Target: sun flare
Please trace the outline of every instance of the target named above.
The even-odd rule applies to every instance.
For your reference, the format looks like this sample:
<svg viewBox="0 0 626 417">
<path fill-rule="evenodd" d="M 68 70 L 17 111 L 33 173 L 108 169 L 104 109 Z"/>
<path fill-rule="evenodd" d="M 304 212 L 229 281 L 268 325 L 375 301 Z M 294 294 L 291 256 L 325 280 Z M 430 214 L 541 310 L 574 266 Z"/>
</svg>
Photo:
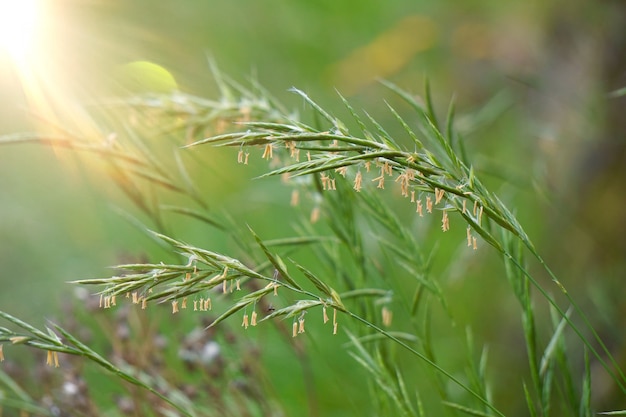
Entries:
<svg viewBox="0 0 626 417">
<path fill-rule="evenodd" d="M 29 56 L 32 51 L 35 32 L 36 32 L 39 8 L 39 0 L 0 0 L 0 47 L 4 50 L 18 63 L 23 63 Z"/>
</svg>

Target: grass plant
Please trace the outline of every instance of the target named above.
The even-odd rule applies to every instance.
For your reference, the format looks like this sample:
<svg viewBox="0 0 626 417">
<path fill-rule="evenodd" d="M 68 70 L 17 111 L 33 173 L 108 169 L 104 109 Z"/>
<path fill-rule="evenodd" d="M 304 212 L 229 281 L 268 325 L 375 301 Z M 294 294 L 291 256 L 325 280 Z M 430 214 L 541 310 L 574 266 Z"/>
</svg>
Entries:
<svg viewBox="0 0 626 417">
<path fill-rule="evenodd" d="M 206 333 L 234 321 L 238 327 L 274 326 L 286 345 L 297 352 L 303 370 L 315 365 L 316 357 L 303 354 L 303 345 L 317 338 L 310 322 L 321 322 L 326 333 L 347 335 L 345 348 L 363 370 L 371 387 L 370 403 L 357 411 L 376 409 L 370 414 L 413 416 L 440 415 L 504 416 L 515 412 L 494 394 L 490 376 L 508 371 L 490 368 L 488 351 L 469 328 L 460 331 L 466 353 L 464 366 L 447 360 L 439 351 L 441 345 L 432 326 L 442 318 L 455 323 L 444 280 L 433 273 L 439 258 L 421 241 L 439 227 L 441 234 L 463 230 L 457 246 L 470 256 L 488 249 L 498 254 L 513 297 L 517 300 L 527 359 L 527 376 L 517 381 L 517 393 L 531 416 L 591 416 L 597 411 L 592 400 L 592 364 L 600 364 L 608 378 L 626 398 L 626 376 L 592 323 L 544 260 L 511 209 L 481 180 L 455 121 L 456 108 L 452 102 L 444 119 L 436 115 L 428 84 L 423 100 L 387 81 L 382 84 L 405 103 L 411 113 L 386 105 L 396 126 L 385 126 L 367 113 L 356 110 L 341 94 L 337 95 L 350 119 L 341 120 L 298 89 L 292 90 L 303 103 L 304 116 L 287 109 L 254 81 L 246 88 L 215 71 L 221 97 L 216 101 L 185 95 L 139 97 L 107 104 L 108 122 L 120 129 L 110 140 L 78 135 L 57 127 L 53 133 L 2 137 L 2 145 L 33 142 L 95 153 L 105 162 L 105 171 L 152 224 L 132 220 L 172 255 L 170 262 L 155 261 L 120 264 L 115 276 L 74 281 L 75 286 L 96 287 L 99 305 L 107 311 L 123 301 L 136 307 L 139 312 L 156 304 L 165 304 L 174 316 L 190 310 L 216 314 L 205 329 Z M 184 154 L 201 155 L 207 146 L 232 148 L 232 157 L 242 169 L 260 156 L 270 167 L 255 182 L 279 176 L 292 191 L 293 235 L 268 240 L 242 220 L 212 210 L 184 164 Z M 48 352 L 51 365 L 56 365 L 57 353 L 80 356 L 161 399 L 159 407 L 145 408 L 136 415 L 214 415 L 218 412 L 195 402 L 176 388 L 163 389 L 156 374 L 107 359 L 57 324 L 41 331 L 3 311 L 0 316 L 19 330 L 0 328 L 0 343 L 28 346 Z M 224 253 L 179 239 L 164 220 L 166 213 L 176 213 L 220 232 L 237 245 L 233 253 Z M 161 132 L 184 139 L 166 162 L 146 144 L 144 123 L 157 125 Z M 47 416 L 43 406 L 13 388 L 14 398 L 1 398 L 1 405 Z M 133 127 L 120 122 L 120 114 L 131 111 L 146 118 Z M 537 319 L 546 305 L 550 312 L 549 335 Z M 270 407 L 246 408 L 248 415 L 268 415 Z M 415 232 L 416 221 L 429 222 L 422 236 Z M 430 382 L 427 389 L 415 379 L 416 371 Z M 222 415 L 236 415 L 240 408 L 221 408 Z M 164 203 L 166 193 L 185 203 Z M 553 286 L 542 284 L 541 274 L 550 277 Z M 621 415 L 626 411 L 611 410 L 604 415 Z M 313 401 L 310 386 L 303 396 Z M 2 383 L 11 387 L 11 379 L 3 376 Z M 309 405 L 309 414 L 315 415 L 315 405 Z M 298 341 L 305 332 L 310 338 Z"/>
</svg>

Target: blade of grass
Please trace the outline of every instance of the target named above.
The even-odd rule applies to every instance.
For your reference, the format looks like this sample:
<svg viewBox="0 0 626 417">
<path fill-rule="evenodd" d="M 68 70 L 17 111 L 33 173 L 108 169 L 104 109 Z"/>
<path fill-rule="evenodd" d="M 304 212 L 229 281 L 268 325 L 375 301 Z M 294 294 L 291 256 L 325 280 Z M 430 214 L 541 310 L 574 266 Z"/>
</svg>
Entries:
<svg viewBox="0 0 626 417">
<path fill-rule="evenodd" d="M 486 413 L 478 410 L 472 409 L 468 407 L 455 403 L 447 401 L 443 401 L 442 404 L 446 406 L 468 415 L 483 417 L 491 417 L 494 415 L 492 414 Z"/>
</svg>

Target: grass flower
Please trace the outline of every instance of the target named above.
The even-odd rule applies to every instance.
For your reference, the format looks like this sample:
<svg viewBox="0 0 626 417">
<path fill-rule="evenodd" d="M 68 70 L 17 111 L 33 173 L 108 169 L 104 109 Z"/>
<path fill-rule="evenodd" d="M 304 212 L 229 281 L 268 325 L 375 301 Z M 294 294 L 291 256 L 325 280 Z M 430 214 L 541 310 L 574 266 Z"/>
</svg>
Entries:
<svg viewBox="0 0 626 417">
<path fill-rule="evenodd" d="M 290 201 L 290 205 L 293 207 L 295 207 L 299 205 L 299 199 L 300 193 L 299 195 L 299 190 L 295 189 L 293 190 L 292 191 Z"/>
<path fill-rule="evenodd" d="M 434 192 L 435 194 L 435 203 L 433 204 L 437 205 L 442 200 L 445 193 L 445 192 L 443 189 L 435 188 Z"/>
<path fill-rule="evenodd" d="M 262 157 L 262 159 L 266 159 L 269 160 L 273 158 L 273 144 L 271 143 L 269 143 L 265 145 L 264 150 Z"/>
<path fill-rule="evenodd" d="M 317 223 L 319 221 L 320 217 L 320 213 L 321 211 L 319 207 L 317 206 L 313 208 L 310 215 L 310 223 L 313 224 Z"/>
<path fill-rule="evenodd" d="M 362 175 L 360 171 L 357 171 L 356 175 L 355 176 L 353 188 L 356 192 L 360 192 L 362 187 Z"/>
<path fill-rule="evenodd" d="M 380 189 L 384 189 L 384 184 L 385 178 L 383 174 L 381 174 L 381 175 L 373 179 L 372 178 L 372 182 L 377 181 L 377 188 Z"/>
<path fill-rule="evenodd" d="M 392 311 L 390 310 L 385 306 L 384 306 L 381 311 L 382 319 L 383 326 L 388 327 L 390 327 L 392 323 L 393 315 Z"/>
<path fill-rule="evenodd" d="M 59 362 L 58 353 L 59 352 L 47 350 L 47 354 L 46 365 L 57 368 L 60 366 Z"/>
<path fill-rule="evenodd" d="M 305 322 L 304 318 L 299 318 L 298 321 L 298 334 L 305 333 Z"/>
<path fill-rule="evenodd" d="M 444 210 L 443 212 L 442 219 L 442 224 L 441 226 L 443 231 L 445 232 L 449 230 L 449 217 L 447 211 Z"/>
</svg>

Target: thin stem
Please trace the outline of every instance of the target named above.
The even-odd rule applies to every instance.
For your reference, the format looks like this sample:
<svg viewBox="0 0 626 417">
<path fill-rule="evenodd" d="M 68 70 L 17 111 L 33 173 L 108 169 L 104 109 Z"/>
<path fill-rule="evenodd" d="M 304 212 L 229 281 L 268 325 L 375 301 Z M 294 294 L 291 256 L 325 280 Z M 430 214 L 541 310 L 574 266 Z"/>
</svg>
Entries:
<svg viewBox="0 0 626 417">
<path fill-rule="evenodd" d="M 504 417 L 506 416 L 486 399 L 463 383 L 447 371 L 437 364 L 398 338 L 382 329 L 365 319 L 349 311 L 343 310 L 345 313 L 393 341 L 418 357 L 464 390 L 482 403 L 499 416 Z"/>
<path fill-rule="evenodd" d="M 604 352 L 607 356 L 619 375 L 623 381 L 626 381 L 626 377 L 621 368 L 600 337 L 592 325 L 587 316 L 573 299 L 569 293 L 561 283 L 539 254 L 533 252 L 534 255 L 555 283 L 562 291 L 567 299 L 581 317 L 587 327 L 592 333 L 595 339 L 599 344 Z M 610 374 L 615 377 L 614 373 L 609 370 L 607 366 L 596 351 L 595 351 L 585 339 L 583 339 L 586 345 L 594 354 Z M 616 381 L 624 393 L 626 393 L 626 387 L 616 379 Z M 559 311 L 562 317 L 566 318 L 560 309 Z"/>
<path fill-rule="evenodd" d="M 506 251 L 502 250 L 503 255 L 513 263 L 529 280 L 533 285 L 559 314 L 568 324 L 581 340 L 594 355 L 606 371 L 611 375 L 613 379 L 624 393 L 626 393 L 626 388 L 619 379 L 613 370 L 607 364 L 599 353 L 591 344 L 565 312 L 560 307 L 552 297 L 547 292 L 513 256 Z M 568 299 L 575 308 L 578 313 L 581 314 L 587 325 L 592 331 L 598 341 L 611 360 L 612 364 L 617 367 L 622 378 L 624 377 L 622 372 L 615 362 L 614 358 L 608 351 L 591 325 L 584 314 L 577 306 L 553 273 L 552 278 L 565 293 Z M 551 272 L 545 263 L 541 263 L 549 273 Z M 538 255 L 534 255 L 541 259 Z"/>
</svg>

